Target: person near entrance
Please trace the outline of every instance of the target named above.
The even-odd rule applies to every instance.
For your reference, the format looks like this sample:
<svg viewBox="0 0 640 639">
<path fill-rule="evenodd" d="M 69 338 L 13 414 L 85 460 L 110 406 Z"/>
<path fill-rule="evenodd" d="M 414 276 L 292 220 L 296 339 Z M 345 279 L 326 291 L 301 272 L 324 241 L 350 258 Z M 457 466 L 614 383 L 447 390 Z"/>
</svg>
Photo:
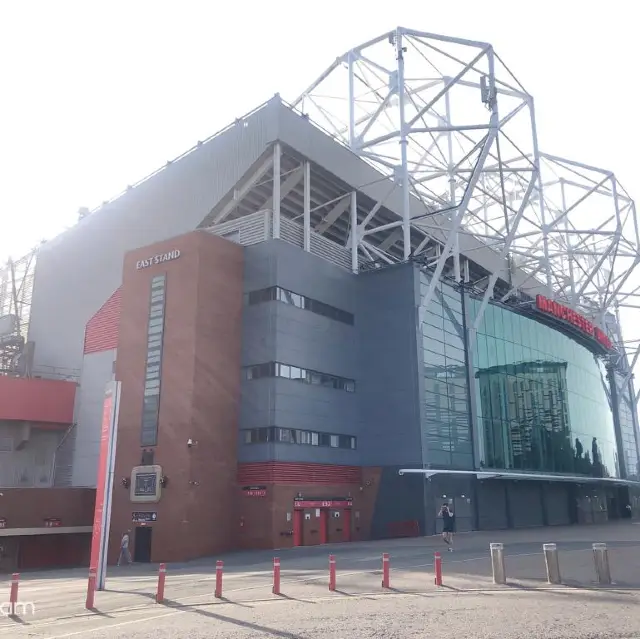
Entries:
<svg viewBox="0 0 640 639">
<path fill-rule="evenodd" d="M 454 514 L 447 503 L 444 502 L 439 513 L 443 520 L 443 527 L 442 538 L 448 546 L 448 551 L 452 553 L 453 549 L 452 545 L 454 529 Z"/>
<path fill-rule="evenodd" d="M 120 546 L 120 553 L 118 558 L 117 565 L 120 566 L 122 560 L 125 559 L 129 565 L 132 563 L 131 555 L 129 550 L 130 534 L 129 530 L 122 535 Z"/>
</svg>

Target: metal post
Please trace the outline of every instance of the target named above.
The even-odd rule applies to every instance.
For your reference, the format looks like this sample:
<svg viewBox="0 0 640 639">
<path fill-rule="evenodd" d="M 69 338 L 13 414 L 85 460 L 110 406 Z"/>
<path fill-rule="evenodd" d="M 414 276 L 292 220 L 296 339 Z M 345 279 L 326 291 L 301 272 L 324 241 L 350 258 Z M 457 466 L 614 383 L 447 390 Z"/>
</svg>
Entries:
<svg viewBox="0 0 640 639">
<path fill-rule="evenodd" d="M 215 592 L 215 597 L 218 598 L 222 597 L 223 570 L 223 561 L 219 560 L 216 563 L 216 569 Z"/>
<path fill-rule="evenodd" d="M 161 563 L 159 567 L 158 580 L 156 599 L 156 603 L 163 603 L 164 599 L 164 595 L 166 575 L 166 563 Z"/>
<path fill-rule="evenodd" d="M 273 594 L 280 595 L 280 558 L 275 557 L 273 561 L 273 586 L 272 590 Z"/>
<path fill-rule="evenodd" d="M 388 553 L 383 553 L 382 561 L 383 565 L 383 569 L 382 588 L 390 588 L 390 558 Z"/>
<path fill-rule="evenodd" d="M 274 143 L 273 158 L 273 239 L 280 239 L 281 205 L 281 146 L 279 142 Z"/>
<path fill-rule="evenodd" d="M 545 561 L 548 583 L 553 584 L 562 584 L 557 546 L 555 543 L 547 543 L 543 545 L 543 550 Z"/>
<path fill-rule="evenodd" d="M 434 563 L 435 577 L 434 581 L 435 585 L 440 586 L 442 585 L 442 560 L 440 552 L 434 552 Z"/>
<path fill-rule="evenodd" d="M 493 578 L 493 583 L 498 584 L 506 584 L 506 575 L 504 557 L 504 547 L 502 543 L 491 543 L 490 548 L 492 568 Z"/>
<path fill-rule="evenodd" d="M 605 543 L 595 543 L 592 546 L 593 550 L 595 569 L 598 584 L 611 584 L 612 582 L 607 547 Z"/>
<path fill-rule="evenodd" d="M 329 591 L 335 591 L 336 587 L 336 561 L 334 555 L 329 555 Z"/>
<path fill-rule="evenodd" d="M 96 578 L 97 580 L 96 571 L 92 568 L 89 572 L 89 576 L 85 606 L 87 610 L 93 610 L 95 606 L 94 607 L 96 584 Z"/>
<path fill-rule="evenodd" d="M 10 616 L 14 616 L 16 613 L 16 608 L 18 601 L 18 594 L 20 573 L 13 573 L 12 575 L 10 593 Z"/>
</svg>

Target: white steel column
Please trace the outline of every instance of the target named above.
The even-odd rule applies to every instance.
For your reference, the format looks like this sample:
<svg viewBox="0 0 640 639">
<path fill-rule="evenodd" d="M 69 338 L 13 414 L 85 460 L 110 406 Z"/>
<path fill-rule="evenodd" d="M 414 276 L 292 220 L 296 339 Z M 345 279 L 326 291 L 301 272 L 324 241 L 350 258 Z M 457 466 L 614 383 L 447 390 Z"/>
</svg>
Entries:
<svg viewBox="0 0 640 639">
<path fill-rule="evenodd" d="M 311 166 L 308 160 L 304 162 L 304 192 L 303 215 L 304 239 L 304 250 L 310 253 L 311 247 L 310 248 L 311 229 L 311 208 L 310 204 L 311 188 L 311 179 L 310 170 Z"/>
<path fill-rule="evenodd" d="M 451 115 L 450 96 L 449 91 L 445 95 L 445 113 L 447 130 L 448 163 L 450 206 L 452 211 L 454 210 L 456 197 L 456 187 L 454 169 L 453 146 Z M 459 233 L 457 229 L 454 231 L 455 235 L 453 250 L 454 276 L 456 284 L 461 281 L 460 255 L 459 244 Z M 452 225 L 454 217 L 452 214 Z M 445 77 L 445 81 L 450 80 Z"/>
<path fill-rule="evenodd" d="M 273 239 L 280 239 L 281 207 L 281 146 L 279 142 L 274 143 L 273 158 Z"/>
<path fill-rule="evenodd" d="M 355 190 L 351 192 L 350 211 L 351 242 L 351 264 L 353 273 L 358 273 L 358 230 L 357 207 L 357 193 Z"/>
<path fill-rule="evenodd" d="M 348 129 L 349 145 L 351 149 L 355 150 L 356 143 L 355 130 L 355 100 L 354 77 L 354 62 L 355 56 L 352 49 L 347 55 L 348 61 L 348 98 L 349 120 Z"/>
<path fill-rule="evenodd" d="M 404 260 L 408 260 L 411 254 L 410 233 L 410 200 L 409 177 L 407 145 L 408 147 L 407 131 L 408 127 L 405 115 L 405 100 L 406 96 L 404 70 L 404 51 L 402 33 L 402 29 L 397 29 L 395 37 L 397 64 L 397 84 L 398 100 L 400 123 L 400 139 L 401 161 L 400 169 L 402 185 L 402 219 Z"/>
<path fill-rule="evenodd" d="M 537 193 L 541 225 L 541 229 L 543 248 L 544 271 L 546 276 L 546 285 L 549 296 L 553 297 L 552 279 L 551 266 L 549 258 L 549 247 L 548 236 L 549 230 L 546 224 L 545 203 L 543 193 L 543 181 L 541 173 L 540 153 L 538 145 L 536 120 L 535 115 L 535 107 L 533 97 L 529 96 L 529 106 L 532 136 L 532 140 L 534 160 L 534 167 L 537 175 L 538 183 Z"/>
<path fill-rule="evenodd" d="M 565 231 L 565 238 L 568 261 L 571 295 L 571 304 L 574 309 L 580 301 L 576 299 L 575 281 L 573 267 L 572 244 L 572 237 L 571 239 L 568 216 L 564 215 L 563 224 Z M 560 180 L 561 198 L 562 214 L 566 213 L 567 209 L 566 194 L 565 181 L 562 177 Z"/>
</svg>

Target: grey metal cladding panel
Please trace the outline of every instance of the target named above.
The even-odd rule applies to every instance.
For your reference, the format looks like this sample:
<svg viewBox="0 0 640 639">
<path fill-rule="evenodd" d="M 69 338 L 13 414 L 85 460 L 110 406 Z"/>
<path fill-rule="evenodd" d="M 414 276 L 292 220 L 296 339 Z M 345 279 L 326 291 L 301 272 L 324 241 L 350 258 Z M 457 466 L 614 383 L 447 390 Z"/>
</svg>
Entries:
<svg viewBox="0 0 640 639">
<path fill-rule="evenodd" d="M 274 425 L 286 428 L 293 428 L 338 434 L 359 435 L 359 421 L 357 393 L 349 393 L 339 390 L 320 387 L 283 379 L 276 379 L 274 386 L 275 398 Z"/>
<path fill-rule="evenodd" d="M 276 350 L 275 360 L 287 364 L 355 380 L 357 388 L 358 369 L 357 332 L 354 326 L 342 323 L 293 306 L 278 302 L 271 302 L 266 305 L 274 307 L 275 313 L 274 318 L 275 328 Z"/>
<path fill-rule="evenodd" d="M 273 240 L 269 245 L 277 260 L 277 284 L 281 287 L 331 305 L 348 312 L 354 312 L 355 308 L 354 296 L 358 277 L 339 267 L 327 261 L 280 240 Z"/>
<path fill-rule="evenodd" d="M 273 444 L 264 443 L 247 445 L 240 444 L 238 450 L 238 460 L 242 463 L 252 462 L 273 461 L 328 464 L 337 465 L 359 465 L 359 458 L 357 450 L 338 449 L 327 447 L 287 444 L 283 443 Z"/>
<path fill-rule="evenodd" d="M 263 289 L 276 285 L 277 281 L 277 260 L 274 250 L 272 241 L 268 241 L 253 245 L 244 248 L 244 291 L 249 292 Z"/>
<path fill-rule="evenodd" d="M 366 465 L 422 465 L 417 363 L 414 268 L 402 265 L 378 273 L 361 276 L 359 283 L 357 315 L 360 346 L 360 373 L 357 389 L 361 413 L 361 437 L 359 447 Z"/>
<path fill-rule="evenodd" d="M 88 320 L 121 284 L 123 256 L 127 251 L 193 230 L 261 155 L 274 133 L 277 120 L 269 109 L 262 109 L 249 118 L 247 126 L 234 126 L 170 165 L 102 209 L 90 215 L 75 226 L 43 246 L 37 262 L 30 330 L 30 338 L 36 342 L 35 364 L 74 368 L 81 367 L 84 329 Z"/>
<path fill-rule="evenodd" d="M 81 400 L 78 404 L 75 419 L 77 424 L 76 429 L 75 446 L 73 456 L 73 467 L 72 482 L 74 486 L 96 486 L 101 432 L 101 422 L 106 384 L 113 378 L 113 363 L 116 357 L 116 350 L 98 352 L 84 356 L 80 384 Z"/>
<path fill-rule="evenodd" d="M 242 366 L 254 365 L 277 360 L 276 339 L 276 313 L 278 302 L 270 302 L 253 305 L 246 305 L 243 310 L 242 359 Z"/>
<path fill-rule="evenodd" d="M 275 384 L 277 380 L 265 378 L 267 379 L 249 380 L 243 380 L 241 386 L 241 396 L 239 429 L 258 428 L 275 425 Z"/>
</svg>

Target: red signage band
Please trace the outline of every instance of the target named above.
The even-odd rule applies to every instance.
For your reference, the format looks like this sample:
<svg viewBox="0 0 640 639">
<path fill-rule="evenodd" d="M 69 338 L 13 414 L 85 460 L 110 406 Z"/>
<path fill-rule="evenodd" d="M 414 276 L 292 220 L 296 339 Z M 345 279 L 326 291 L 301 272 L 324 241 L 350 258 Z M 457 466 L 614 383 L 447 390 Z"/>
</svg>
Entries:
<svg viewBox="0 0 640 639">
<path fill-rule="evenodd" d="M 252 497 L 266 497 L 267 493 L 267 489 L 260 489 L 256 490 L 244 490 L 243 493 L 245 496 Z"/>
<path fill-rule="evenodd" d="M 572 324 L 586 334 L 594 338 L 603 346 L 608 349 L 612 349 L 612 344 L 609 338 L 601 329 L 596 326 L 585 317 L 571 309 L 542 295 L 537 295 L 536 300 L 536 307 L 540 311 Z"/>
<path fill-rule="evenodd" d="M 91 549 L 90 560 L 90 569 L 97 570 L 100 557 L 100 547 L 102 531 L 102 518 L 105 505 L 107 474 L 108 455 L 112 407 L 113 399 L 110 394 L 104 398 L 103 408 L 97 482 Z"/>
<path fill-rule="evenodd" d="M 294 508 L 302 509 L 303 508 L 348 508 L 352 507 L 352 501 L 344 500 L 294 500 Z"/>
</svg>

